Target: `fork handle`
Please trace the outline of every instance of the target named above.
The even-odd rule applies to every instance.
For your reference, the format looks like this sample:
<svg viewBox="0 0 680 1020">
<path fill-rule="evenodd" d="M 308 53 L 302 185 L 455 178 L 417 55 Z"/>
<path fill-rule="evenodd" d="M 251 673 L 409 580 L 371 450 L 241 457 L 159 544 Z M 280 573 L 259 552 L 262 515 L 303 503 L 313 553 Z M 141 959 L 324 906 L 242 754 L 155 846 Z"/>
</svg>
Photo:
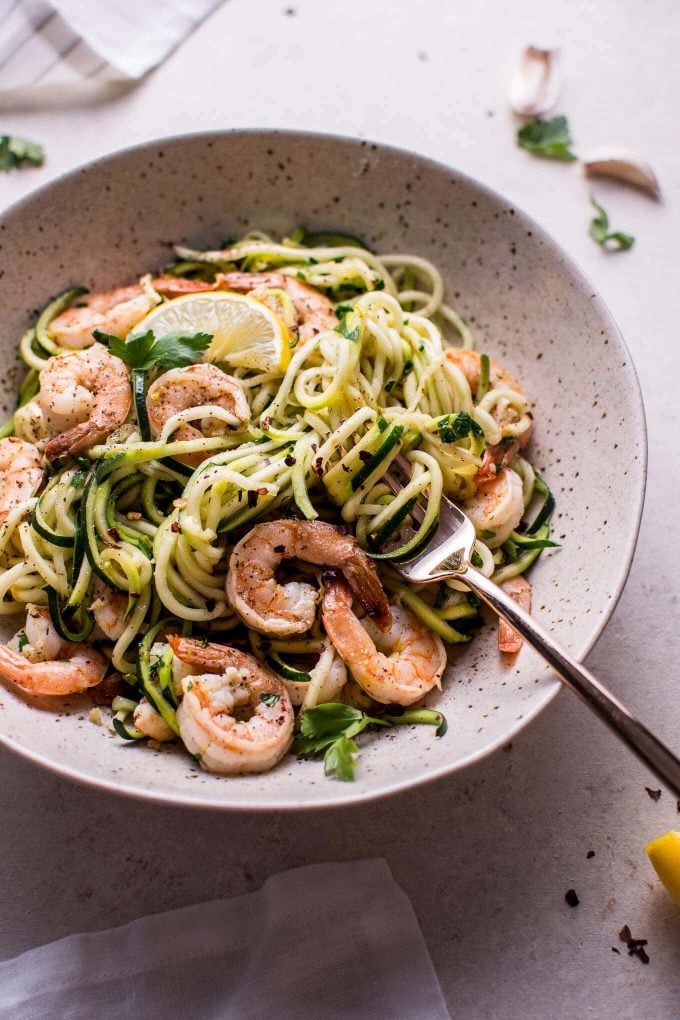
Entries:
<svg viewBox="0 0 680 1020">
<path fill-rule="evenodd" d="M 680 798 L 680 760 L 660 741 L 610 692 L 591 673 L 564 650 L 541 626 L 495 583 L 468 563 L 461 569 L 450 575 L 465 584 L 500 616 L 504 618 L 549 664 L 559 676 L 647 766 L 672 792 L 674 796 Z"/>
</svg>

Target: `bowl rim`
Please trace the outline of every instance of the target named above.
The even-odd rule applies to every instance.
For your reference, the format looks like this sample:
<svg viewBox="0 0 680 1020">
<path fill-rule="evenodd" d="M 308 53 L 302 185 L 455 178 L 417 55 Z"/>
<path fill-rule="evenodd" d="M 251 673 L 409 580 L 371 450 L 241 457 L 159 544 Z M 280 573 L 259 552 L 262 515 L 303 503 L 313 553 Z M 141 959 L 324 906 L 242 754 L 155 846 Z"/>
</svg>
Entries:
<svg viewBox="0 0 680 1020">
<path fill-rule="evenodd" d="M 626 354 L 631 399 L 638 412 L 640 428 L 638 459 L 630 464 L 637 473 L 631 500 L 634 515 L 625 553 L 618 561 L 619 566 L 609 599 L 589 638 L 570 653 L 579 661 L 583 661 L 596 643 L 614 612 L 627 582 L 637 545 L 644 505 L 648 467 L 648 435 L 643 398 L 638 373 L 628 345 L 607 304 L 574 259 L 545 228 L 522 209 L 491 187 L 450 165 L 411 149 L 340 133 L 254 127 L 188 132 L 154 138 L 117 149 L 59 174 L 10 205 L 0 213 L 0 224 L 18 215 L 35 200 L 48 194 L 51 189 L 132 155 L 163 147 L 179 146 L 188 141 L 208 141 L 233 136 L 298 139 L 302 142 L 339 143 L 361 149 L 368 147 L 400 158 L 413 159 L 438 172 L 454 173 L 461 182 L 478 190 L 485 198 L 508 205 L 544 244 L 551 255 L 558 257 L 569 272 L 588 287 L 611 331 L 617 338 Z M 562 690 L 563 684 L 557 678 L 548 676 L 535 703 L 503 736 L 490 740 L 477 750 L 456 761 L 415 776 L 398 780 L 378 789 L 362 791 L 346 783 L 347 793 L 341 797 L 309 801 L 278 798 L 250 803 L 221 802 L 213 798 L 149 790 L 84 773 L 73 767 L 56 762 L 21 744 L 0 730 L 0 743 L 24 759 L 78 785 L 147 803 L 220 812 L 253 813 L 326 810 L 352 807 L 402 793 L 460 771 L 485 759 L 505 745 L 540 715 Z"/>
</svg>

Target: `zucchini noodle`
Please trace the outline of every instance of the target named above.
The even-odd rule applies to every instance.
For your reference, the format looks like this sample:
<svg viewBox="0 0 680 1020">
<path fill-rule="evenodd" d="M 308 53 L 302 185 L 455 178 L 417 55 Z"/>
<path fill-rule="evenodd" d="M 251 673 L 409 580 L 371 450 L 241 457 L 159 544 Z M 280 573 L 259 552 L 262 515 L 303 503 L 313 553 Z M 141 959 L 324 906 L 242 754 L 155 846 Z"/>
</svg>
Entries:
<svg viewBox="0 0 680 1020">
<path fill-rule="evenodd" d="M 424 257 L 404 253 L 375 254 L 350 237 L 317 245 L 301 230 L 279 242 L 258 231 L 208 252 L 177 246 L 177 260 L 160 279 L 142 278 L 141 290 L 155 310 L 196 291 L 239 290 L 256 289 L 249 301 L 274 311 L 288 345 L 279 358 L 248 367 L 225 351 L 216 363 L 243 391 L 251 415 L 246 423 L 211 396 L 167 415 L 154 433 L 144 410 L 145 390 L 162 371 L 153 364 L 135 368 L 132 409 L 125 424 L 78 455 L 46 465 L 46 478 L 38 493 L 14 502 L 0 520 L 0 615 L 13 615 L 35 605 L 60 605 L 60 626 L 99 641 L 127 685 L 124 697 L 118 697 L 114 729 L 126 740 L 143 738 L 130 715 L 143 693 L 175 733 L 178 693 L 167 678 L 170 658 L 162 639 L 165 617 L 186 636 L 248 640 L 254 655 L 283 678 L 295 703 L 306 709 L 340 696 L 348 673 L 317 618 L 308 634 L 273 640 L 248 630 L 229 603 L 224 587 L 230 551 L 253 523 L 293 516 L 345 525 L 375 560 L 385 589 L 450 646 L 467 641 L 479 622 L 478 605 L 456 581 L 414 589 L 390 566 L 424 546 L 437 524 L 443 495 L 459 502 L 474 520 L 478 538 L 472 562 L 500 583 L 519 576 L 549 545 L 550 490 L 525 455 L 533 417 L 523 386 L 491 358 L 476 353 L 473 335 L 463 316 L 445 303 L 440 271 Z M 1 432 L 44 448 L 51 428 L 37 394 L 41 374 L 64 350 L 51 328 L 57 317 L 82 306 L 83 288 L 73 288 L 52 301 L 19 340 L 19 352 L 29 371 L 19 396 L 19 408 Z M 327 318 L 315 329 L 313 300 L 302 315 L 295 287 L 313 288 Z M 503 510 L 510 479 L 516 487 L 512 512 Z M 395 496 L 385 476 L 394 471 L 402 486 Z M 300 566 L 304 578 L 318 584 L 319 570 Z M 116 616 L 116 627 L 103 625 L 104 611 Z"/>
</svg>

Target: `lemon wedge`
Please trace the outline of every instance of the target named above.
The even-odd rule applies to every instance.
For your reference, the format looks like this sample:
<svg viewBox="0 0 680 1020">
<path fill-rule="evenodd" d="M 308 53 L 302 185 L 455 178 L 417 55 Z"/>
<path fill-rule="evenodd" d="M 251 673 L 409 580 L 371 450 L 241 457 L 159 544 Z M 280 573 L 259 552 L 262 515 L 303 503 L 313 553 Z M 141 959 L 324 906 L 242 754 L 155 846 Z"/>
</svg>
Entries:
<svg viewBox="0 0 680 1020">
<path fill-rule="evenodd" d="M 290 360 L 290 330 L 269 306 L 250 296 L 221 291 L 212 291 L 185 295 L 160 304 L 139 323 L 134 332 L 153 331 L 157 337 L 176 332 L 187 334 L 202 332 L 213 334 L 213 339 L 205 354 L 206 361 L 227 363 L 232 368 L 241 367 L 262 372 L 277 371 L 284 372 Z"/>
<path fill-rule="evenodd" d="M 675 901 L 680 905 L 680 832 L 670 829 L 668 832 L 647 844 L 646 849 L 649 858 L 661 881 Z"/>
</svg>

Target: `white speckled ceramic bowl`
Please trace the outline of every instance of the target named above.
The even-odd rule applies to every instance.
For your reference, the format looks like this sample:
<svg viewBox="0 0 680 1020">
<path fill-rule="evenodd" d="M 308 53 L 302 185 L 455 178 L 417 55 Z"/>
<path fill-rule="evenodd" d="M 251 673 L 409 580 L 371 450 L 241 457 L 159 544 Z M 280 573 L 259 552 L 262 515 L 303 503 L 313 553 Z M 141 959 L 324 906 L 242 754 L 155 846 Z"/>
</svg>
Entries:
<svg viewBox="0 0 680 1020">
<path fill-rule="evenodd" d="M 507 364 L 534 399 L 536 426 L 531 457 L 553 486 L 558 503 L 554 529 L 563 549 L 544 555 L 532 573 L 535 614 L 577 658 L 589 651 L 610 615 L 626 579 L 635 544 L 643 498 L 646 454 L 644 416 L 638 384 L 628 351 L 603 302 L 569 259 L 539 227 L 499 196 L 453 170 L 413 154 L 362 141 L 300 133 L 239 131 L 174 138 L 137 147 L 92 163 L 43 188 L 10 210 L 0 223 L 0 301 L 3 314 L 4 406 L 10 409 L 20 373 L 15 360 L 16 339 L 48 297 L 78 282 L 96 290 L 114 287 L 168 261 L 172 240 L 203 248 L 251 228 L 284 233 L 297 225 L 358 233 L 378 252 L 409 251 L 430 258 L 442 269 L 451 303 L 470 321 L 480 347 Z M 204 773 L 186 754 L 127 745 L 87 719 L 90 701 L 31 702 L 7 687 L 0 692 L 0 739 L 15 751 L 66 776 L 106 789 L 142 798 L 215 809 L 308 808 L 343 804 L 390 793 L 471 764 L 505 743 L 555 696 L 560 686 L 533 654 L 524 649 L 515 663 L 503 664 L 496 650 L 495 628 L 486 628 L 469 644 L 453 650 L 443 692 L 430 700 L 448 715 L 449 731 L 437 740 L 430 727 L 404 728 L 387 738 L 364 737 L 356 782 L 347 784 L 325 778 L 321 764 L 288 758 L 269 775 L 225 779 Z"/>
</svg>

